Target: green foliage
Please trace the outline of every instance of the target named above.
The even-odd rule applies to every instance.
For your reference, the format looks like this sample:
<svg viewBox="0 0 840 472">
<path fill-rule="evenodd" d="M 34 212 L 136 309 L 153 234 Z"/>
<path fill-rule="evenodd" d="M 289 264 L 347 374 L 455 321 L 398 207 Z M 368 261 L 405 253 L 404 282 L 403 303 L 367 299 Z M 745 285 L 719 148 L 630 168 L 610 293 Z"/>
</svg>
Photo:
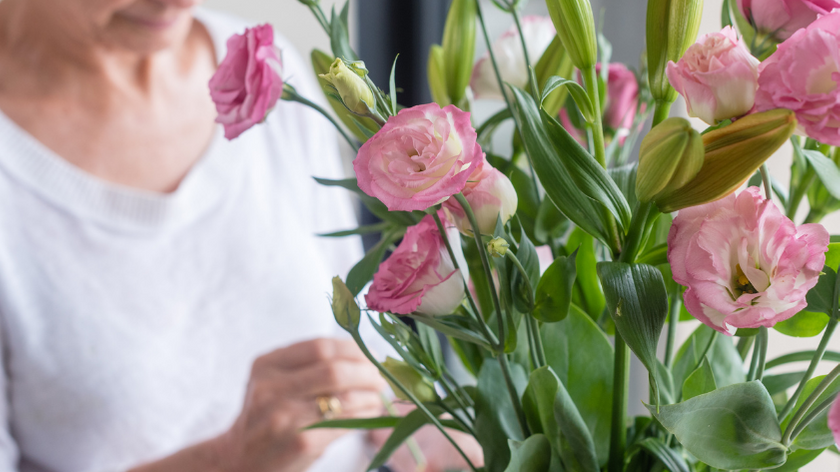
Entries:
<svg viewBox="0 0 840 472">
<path fill-rule="evenodd" d="M 528 438 L 524 441 L 519 441 L 509 440 L 509 444 L 511 459 L 509 464 L 504 472 L 543 472 L 549 469 L 551 462 L 551 447 L 547 438 L 539 433 Z"/>
<path fill-rule="evenodd" d="M 524 440 L 511 399 L 504 387 L 505 381 L 501 368 L 497 360 L 491 359 L 485 359 L 478 377 L 477 389 L 475 430 L 477 434 L 477 439 L 483 448 L 487 472 L 503 472 L 510 460 L 509 439 L 520 441 Z M 512 378 L 520 395 L 524 390 L 527 383 L 527 376 L 523 370 L 514 364 L 512 371 Z"/>
<path fill-rule="evenodd" d="M 742 365 L 742 360 L 731 339 L 723 336 L 718 336 L 707 355 L 718 388 L 745 382 L 745 376 Z M 675 394 L 675 398 L 680 398 L 685 380 L 700 364 L 702 360 L 701 356 L 712 335 L 713 330 L 705 325 L 700 325 L 681 347 L 677 353 L 672 370 L 675 387 L 679 389 Z"/>
<path fill-rule="evenodd" d="M 773 328 L 781 333 L 793 337 L 811 337 L 816 336 L 822 333 L 829 321 L 829 317 L 822 313 L 815 313 L 808 311 L 802 311 L 787 320 L 777 323 Z"/>
<path fill-rule="evenodd" d="M 709 363 L 708 358 L 704 357 L 698 368 L 688 376 L 683 384 L 683 399 L 687 400 L 700 395 L 714 391 L 717 387 L 715 382 L 714 373 Z"/>
<path fill-rule="evenodd" d="M 569 256 L 560 256 L 549 266 L 537 284 L 533 316 L 542 322 L 551 323 L 565 319 L 569 312 L 576 275 L 576 251 Z"/>
<path fill-rule="evenodd" d="M 660 406 L 659 413 L 654 406 L 647 406 L 655 418 L 684 445 L 687 450 L 701 461 L 719 469 L 729 470 L 773 468 L 785 463 L 788 449 L 781 443 L 782 434 L 771 397 L 760 382 L 754 381 L 724 387 L 677 404 Z"/>
<path fill-rule="evenodd" d="M 830 429 L 828 428 L 827 419 L 828 410 L 825 410 L 796 437 L 791 445 L 791 449 L 820 450 L 830 446 L 834 444 L 834 438 Z M 819 395 L 813 405 L 805 412 L 809 414 L 815 410 L 822 402 L 835 397 L 840 393 L 840 377 L 829 384 L 827 389 Z M 809 380 L 799 398 L 793 411 L 799 410 L 806 400 L 827 376 L 818 376 Z M 793 416 L 790 416 L 783 421 L 782 426 L 787 428 Z"/>
</svg>

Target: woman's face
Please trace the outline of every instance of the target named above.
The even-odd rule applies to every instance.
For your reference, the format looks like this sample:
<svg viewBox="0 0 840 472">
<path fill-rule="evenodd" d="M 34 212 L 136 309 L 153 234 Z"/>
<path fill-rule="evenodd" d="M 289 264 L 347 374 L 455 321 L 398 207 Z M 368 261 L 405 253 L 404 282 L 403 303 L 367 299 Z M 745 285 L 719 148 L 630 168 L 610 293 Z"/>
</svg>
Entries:
<svg viewBox="0 0 840 472">
<path fill-rule="evenodd" d="M 43 5 L 45 14 L 51 14 L 60 27 L 73 37 L 86 42 L 91 42 L 110 49 L 119 49 L 139 53 L 150 53 L 167 48 L 182 40 L 190 30 L 192 19 L 191 10 L 204 0 L 22 0 L 26 2 L 36 1 Z"/>
</svg>

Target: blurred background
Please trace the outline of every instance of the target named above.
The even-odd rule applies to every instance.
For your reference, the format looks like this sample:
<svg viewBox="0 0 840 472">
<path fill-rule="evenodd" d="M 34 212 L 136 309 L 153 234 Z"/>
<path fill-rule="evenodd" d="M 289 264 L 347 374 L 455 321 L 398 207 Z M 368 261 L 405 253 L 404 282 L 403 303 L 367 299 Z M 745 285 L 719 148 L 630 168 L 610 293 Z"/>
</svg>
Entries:
<svg viewBox="0 0 840 472">
<path fill-rule="evenodd" d="M 429 45 L 440 42 L 449 0 L 351 0 L 351 40 L 370 71 L 372 79 L 382 86 L 386 84 L 394 56 L 400 55 L 397 65 L 397 83 L 402 89 L 398 101 L 404 105 L 413 105 L 430 101 L 425 70 Z M 306 7 L 295 0 L 206 0 L 207 7 L 228 12 L 253 21 L 271 23 L 279 33 L 288 38 L 306 59 L 313 48 L 329 51 L 329 40 Z M 641 0 L 591 0 L 597 21 L 602 21 L 602 31 L 613 46 L 612 61 L 625 63 L 632 69 L 638 69 L 639 59 L 644 49 L 646 1 Z M 770 329 L 770 345 L 768 360 L 789 352 L 815 349 L 819 338 L 791 338 Z M 648 398 L 647 375 L 643 366 L 634 359 L 632 378 L 638 381 L 631 386 L 630 414 L 647 414 L 640 401 Z M 482 0 L 490 35 L 494 38 L 512 26 L 512 17 L 498 9 L 488 0 Z M 788 181 L 792 150 L 788 144 L 769 160 L 772 175 L 783 183 Z M 722 0 L 705 0 L 705 10 L 700 35 L 720 29 Z M 840 456 L 827 453 L 801 470 L 808 472 L 823 472 L 840 471 Z M 502 107 L 499 103 L 488 101 L 477 101 L 473 110 L 476 124 Z M 548 15 L 544 1 L 531 0 L 525 8 L 524 14 Z M 823 219 L 823 223 L 831 234 L 840 234 L 840 215 L 836 214 Z M 682 322 L 678 340 L 680 344 L 696 327 L 698 322 Z M 327 11 L 335 5 L 339 10 L 344 3 L 334 0 L 321 0 Z M 679 98 L 671 113 L 685 115 L 683 100 Z M 476 40 L 476 57 L 485 53 L 483 37 Z M 788 364 L 787 371 L 805 370 L 807 364 Z M 832 340 L 829 350 L 840 351 L 840 336 Z M 802 221 L 807 211 L 807 202 L 803 202 L 798 221 Z M 705 124 L 695 119 L 697 129 L 705 129 Z M 824 369 L 817 374 L 826 374 L 830 369 Z"/>
</svg>

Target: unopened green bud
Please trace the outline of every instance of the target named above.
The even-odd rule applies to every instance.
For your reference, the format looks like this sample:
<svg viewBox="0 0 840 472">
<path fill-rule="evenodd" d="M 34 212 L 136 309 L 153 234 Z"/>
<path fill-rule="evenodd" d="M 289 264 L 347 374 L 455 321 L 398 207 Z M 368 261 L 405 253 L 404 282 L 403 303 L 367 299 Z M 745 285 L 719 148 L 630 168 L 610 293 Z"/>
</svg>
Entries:
<svg viewBox="0 0 840 472">
<path fill-rule="evenodd" d="M 341 278 L 335 276 L 332 280 L 333 292 L 331 303 L 334 316 L 338 324 L 347 331 L 354 331 L 358 329 L 360 318 L 360 309 L 353 295 Z"/>
<path fill-rule="evenodd" d="M 457 105 L 465 96 L 472 72 L 475 52 L 476 24 L 477 12 L 475 0 L 452 0 L 445 24 L 442 43 L 443 57 L 443 62 L 447 84 L 447 92 L 451 102 Z"/>
<path fill-rule="evenodd" d="M 657 125 L 646 135 L 641 144 L 639 163 L 636 180 L 636 195 L 639 201 L 646 202 L 653 200 L 659 195 L 673 192 L 681 188 L 694 178 L 700 170 L 704 161 L 704 147 L 702 138 L 685 118 L 670 118 Z"/>
<path fill-rule="evenodd" d="M 669 61 L 677 62 L 685 52 L 696 40 L 702 15 L 703 5 L 703 0 L 648 0 L 646 34 L 647 56 L 650 90 L 653 97 L 656 101 L 672 102 L 676 99 L 677 93 L 670 85 L 665 72 L 666 67 Z"/>
<path fill-rule="evenodd" d="M 451 104 L 447 88 L 444 61 L 444 55 L 443 48 L 438 45 L 432 45 L 429 54 L 427 66 L 427 77 L 432 98 L 436 103 L 442 107 Z"/>
<path fill-rule="evenodd" d="M 503 257 L 506 255 L 509 248 L 509 243 L 505 239 L 500 237 L 496 237 L 489 242 L 487 246 L 488 253 L 493 257 Z"/>
<path fill-rule="evenodd" d="M 797 126 L 795 115 L 791 110 L 777 109 L 761 113 L 749 115 L 725 127 L 711 131 L 702 136 L 705 150 L 704 163 L 698 174 L 687 184 L 678 190 L 658 196 L 656 202 L 662 212 L 670 212 L 691 206 L 695 206 L 720 199 L 733 192 L 755 173 L 758 168 L 790 138 Z"/>
<path fill-rule="evenodd" d="M 594 68 L 597 62 L 597 46 L 593 14 L 591 5 L 589 0 L 546 0 L 549 13 L 558 35 L 576 67 L 583 71 Z"/>
<path fill-rule="evenodd" d="M 388 357 L 382 365 L 402 386 L 422 402 L 432 402 L 438 399 L 433 383 L 427 379 L 406 362 Z M 383 376 L 399 399 L 407 401 L 412 401 L 405 393 L 386 376 Z"/>
<path fill-rule="evenodd" d="M 363 63 L 353 63 L 350 68 L 342 59 L 338 58 L 330 66 L 329 73 L 320 75 L 320 77 L 326 81 L 336 89 L 344 104 L 351 111 L 360 115 L 366 115 L 375 107 L 375 97 L 364 79 L 367 72 Z"/>
<path fill-rule="evenodd" d="M 368 136 L 358 127 L 357 122 L 369 129 L 378 129 L 378 124 L 369 118 L 361 117 L 349 111 L 340 100 L 340 98 L 335 93 L 331 93 L 333 86 L 326 80 L 322 77 L 328 75 L 331 65 L 334 61 L 333 56 L 316 49 L 311 52 L 311 58 L 313 69 L 320 79 L 320 83 L 326 92 L 331 92 L 326 94 L 329 103 L 335 113 L 345 126 L 357 137 L 360 142 L 365 142 Z"/>
</svg>

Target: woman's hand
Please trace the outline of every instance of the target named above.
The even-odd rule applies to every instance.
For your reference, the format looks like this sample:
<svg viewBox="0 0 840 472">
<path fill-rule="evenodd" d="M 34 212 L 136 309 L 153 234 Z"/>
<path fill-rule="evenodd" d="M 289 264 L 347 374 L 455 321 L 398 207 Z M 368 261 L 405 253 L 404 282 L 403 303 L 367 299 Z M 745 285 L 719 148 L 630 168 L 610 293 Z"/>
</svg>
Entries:
<svg viewBox="0 0 840 472">
<path fill-rule="evenodd" d="M 263 355 L 254 362 L 242 411 L 230 430 L 219 437 L 192 447 L 161 461 L 135 469 L 131 472 L 298 472 L 306 470 L 324 451 L 329 444 L 347 432 L 346 430 L 321 430 L 301 431 L 301 429 L 324 419 L 318 401 L 319 397 L 335 397 L 340 402 L 341 411 L 336 418 L 372 417 L 381 415 L 383 410 L 380 393 L 386 386 L 375 367 L 364 356 L 352 340 L 318 339 L 297 344 Z"/>
<path fill-rule="evenodd" d="M 220 463 L 231 472 L 284 472 L 303 471 L 322 454 L 329 444 L 348 431 L 342 430 L 322 430 L 300 431 L 304 427 L 324 419 L 318 404 L 318 397 L 335 397 L 340 401 L 341 411 L 338 417 L 347 418 L 379 416 L 383 410 L 380 392 L 386 385 L 375 368 L 352 341 L 320 339 L 301 343 L 266 354 L 254 362 L 243 410 L 233 427 L 217 441 Z"/>
</svg>

